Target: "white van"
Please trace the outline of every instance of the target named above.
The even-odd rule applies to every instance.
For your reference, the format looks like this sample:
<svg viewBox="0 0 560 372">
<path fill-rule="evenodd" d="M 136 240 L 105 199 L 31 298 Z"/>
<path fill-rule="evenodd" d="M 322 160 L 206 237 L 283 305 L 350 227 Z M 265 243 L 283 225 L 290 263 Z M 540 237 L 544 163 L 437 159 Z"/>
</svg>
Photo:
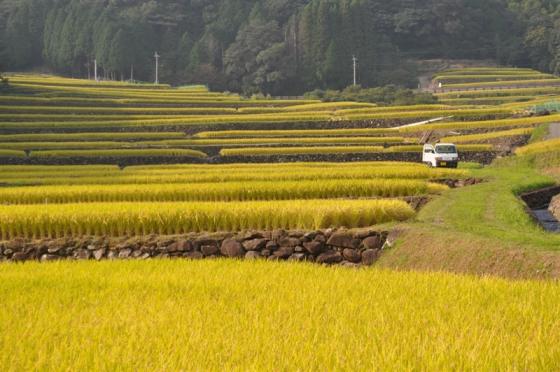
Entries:
<svg viewBox="0 0 560 372">
<path fill-rule="evenodd" d="M 459 159 L 457 148 L 455 144 L 445 143 L 440 143 L 435 145 L 425 144 L 423 148 L 423 154 L 422 159 L 423 163 L 431 167 L 440 167 L 457 168 Z"/>
</svg>

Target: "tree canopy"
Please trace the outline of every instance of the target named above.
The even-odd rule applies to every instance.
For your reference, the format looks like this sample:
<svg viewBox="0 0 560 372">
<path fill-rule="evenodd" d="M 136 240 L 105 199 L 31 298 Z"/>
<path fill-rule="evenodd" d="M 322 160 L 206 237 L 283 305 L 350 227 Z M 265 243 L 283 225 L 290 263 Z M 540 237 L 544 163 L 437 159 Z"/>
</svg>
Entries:
<svg viewBox="0 0 560 372">
<path fill-rule="evenodd" d="M 364 88 L 392 84 L 411 87 L 416 84 L 414 60 L 429 58 L 493 59 L 504 64 L 560 73 L 560 4 L 554 0 L 216 0 L 110 0 L 0 0 L 0 59 L 7 69 L 20 70 L 37 66 L 46 66 L 61 74 L 84 77 L 91 73 L 93 59 L 97 60 L 101 72 L 108 78 L 128 79 L 133 67 L 135 79 L 150 80 L 154 78 L 154 51 L 161 55 L 160 81 L 172 83 L 205 83 L 216 89 L 225 89 L 250 93 L 258 92 L 287 95 L 317 89 L 342 89 L 352 82 L 352 55 L 358 57 L 358 81 Z"/>
</svg>

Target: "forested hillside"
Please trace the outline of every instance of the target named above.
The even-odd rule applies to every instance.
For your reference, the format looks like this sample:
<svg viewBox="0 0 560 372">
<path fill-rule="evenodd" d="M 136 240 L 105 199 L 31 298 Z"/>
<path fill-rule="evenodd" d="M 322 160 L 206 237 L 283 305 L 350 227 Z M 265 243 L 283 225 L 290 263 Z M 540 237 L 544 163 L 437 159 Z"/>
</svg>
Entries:
<svg viewBox="0 0 560 372">
<path fill-rule="evenodd" d="M 490 58 L 504 64 L 535 68 L 551 72 L 560 72 L 560 5 L 557 0 L 240 0 L 90 0 L 0 0 L 0 64 L 12 71 L 42 66 L 66 75 L 85 77 L 92 74 L 93 60 L 97 59 L 102 74 L 113 79 L 129 79 L 133 68 L 135 79 L 153 80 L 154 51 L 161 55 L 160 81 L 168 83 L 208 83 L 212 89 L 226 89 L 248 93 L 297 94 L 317 88 L 343 88 L 352 81 L 352 54 L 359 59 L 358 80 L 364 86 L 378 86 L 390 83 L 412 86 L 416 84 L 413 60 L 424 58 Z"/>
</svg>

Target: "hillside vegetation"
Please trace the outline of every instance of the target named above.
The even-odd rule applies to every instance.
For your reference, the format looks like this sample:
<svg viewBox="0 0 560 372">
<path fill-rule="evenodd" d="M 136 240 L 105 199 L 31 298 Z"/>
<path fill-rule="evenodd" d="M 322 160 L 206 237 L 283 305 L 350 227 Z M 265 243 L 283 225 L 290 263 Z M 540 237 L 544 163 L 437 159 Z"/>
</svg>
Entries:
<svg viewBox="0 0 560 372">
<path fill-rule="evenodd" d="M 93 74 L 93 60 L 97 59 L 100 74 L 105 78 L 154 81 L 154 52 L 161 54 L 161 81 L 174 84 L 193 83 L 209 84 L 213 90 L 230 90 L 249 94 L 259 92 L 278 95 L 299 94 L 319 88 L 343 89 L 352 83 L 352 55 L 357 56 L 359 63 L 358 81 L 366 87 L 394 84 L 417 88 L 415 60 L 429 58 L 492 59 L 502 64 L 534 68 L 548 72 L 558 72 L 559 61 L 558 42 L 558 3 L 544 0 L 427 0 L 423 1 L 393 0 L 332 1 L 328 0 L 275 0 L 149 1 L 145 0 L 94 2 L 51 0 L 1 0 L 0 5 L 0 59 L 9 71 L 44 66 L 69 76 L 85 77 Z"/>
</svg>

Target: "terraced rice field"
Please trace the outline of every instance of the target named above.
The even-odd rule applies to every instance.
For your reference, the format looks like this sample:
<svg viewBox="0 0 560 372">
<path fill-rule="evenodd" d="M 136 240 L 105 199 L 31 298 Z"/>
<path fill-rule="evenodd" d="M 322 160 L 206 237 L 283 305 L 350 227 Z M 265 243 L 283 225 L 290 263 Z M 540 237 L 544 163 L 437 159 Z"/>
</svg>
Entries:
<svg viewBox="0 0 560 372">
<path fill-rule="evenodd" d="M 371 162 L 342 164 L 326 163 L 203 165 L 140 166 L 121 169 L 110 166 L 0 166 L 0 174 L 5 187 L 0 188 L 0 228 L 3 240 L 18 237 L 59 237 L 67 235 L 141 235 L 154 233 L 173 234 L 197 231 L 235 231 L 241 229 L 260 229 L 288 228 L 311 229 L 341 226 L 357 227 L 410 218 L 415 212 L 402 197 L 436 194 L 446 191 L 447 187 L 430 181 L 443 178 L 460 178 L 467 175 L 463 170 L 429 169 L 419 164 Z"/>
<path fill-rule="evenodd" d="M 382 107 L 367 103 L 343 102 L 328 103 L 299 99 L 246 99 L 237 95 L 209 92 L 204 86 L 176 87 L 108 82 L 103 83 L 38 75 L 11 75 L 12 93 L 0 96 L 0 259 L 17 260 L 8 247 L 40 238 L 40 257 L 60 258 L 57 249 L 90 252 L 92 247 L 104 257 L 111 258 L 101 246 L 110 240 L 121 242 L 157 238 L 157 246 L 171 235 L 207 237 L 223 234 L 253 235 L 255 229 L 271 235 L 282 231 L 372 227 L 387 231 L 402 220 L 417 227 L 417 206 L 430 199 L 447 203 L 451 194 L 446 181 L 473 177 L 470 169 L 432 169 L 420 163 L 423 141 L 457 142 L 462 160 L 486 161 L 515 150 L 515 146 L 541 130 L 543 124 L 560 121 L 560 114 L 538 115 L 529 113 L 530 106 L 554 100 L 560 93 L 556 78 L 527 69 L 467 69 L 442 73 L 438 82 L 470 90 L 473 83 L 482 90 L 439 93 L 440 103 L 432 105 Z M 558 285 L 551 282 L 510 282 L 498 279 L 326 267 L 307 264 L 213 260 L 187 263 L 171 260 L 91 262 L 27 263 L 23 265 L 0 264 L 0 296 L 4 310 L 0 314 L 0 366 L 7 370 L 146 370 L 163 369 L 206 370 L 417 370 L 554 370 L 558 364 Z M 554 139 L 517 148 L 518 155 L 559 150 L 560 143 Z M 491 84 L 516 85 L 521 82 L 531 87 L 520 89 L 481 89 Z M 65 247 L 82 239 L 86 244 L 81 249 Z M 447 228 L 436 213 L 433 226 Z M 318 155 L 329 161 L 303 161 Z M 215 253 L 199 253 L 198 258 L 214 257 Z M 442 119 L 421 125 L 409 125 L 436 118 Z M 497 216 L 502 222 L 519 216 Z M 320 263 L 315 254 L 305 256 Z"/>
<path fill-rule="evenodd" d="M 203 85 L 175 88 L 165 85 L 131 84 L 116 82 L 96 82 L 41 75 L 10 75 L 10 93 L 0 96 L 0 202 L 4 237 L 37 237 L 92 233 L 109 235 L 253 228 L 311 228 L 337 226 L 355 227 L 412 217 L 414 212 L 407 203 L 410 199 L 441 193 L 447 188 L 433 180 L 468 177 L 466 170 L 429 170 L 419 163 L 422 149 L 420 142 L 425 137 L 457 142 L 463 158 L 486 161 L 495 155 L 495 139 L 527 137 L 535 126 L 559 120 L 560 115 L 530 117 L 522 113 L 526 105 L 547 100 L 548 82 L 555 82 L 554 77 L 529 70 L 501 69 L 477 69 L 445 72 L 435 79 L 443 84 L 475 84 L 545 81 L 543 95 L 534 97 L 535 86 L 521 92 L 517 89 L 514 97 L 530 97 L 527 103 L 511 100 L 503 104 L 467 105 L 444 100 L 496 99 L 459 93 L 452 97 L 441 93 L 442 104 L 385 107 L 369 103 L 349 102 L 324 102 L 300 99 L 247 99 L 235 94 L 210 92 Z M 340 161 L 361 161 L 356 163 L 312 162 L 331 158 Z M 409 124 L 438 118 L 435 122 L 422 125 Z M 31 212 L 42 204 L 41 214 Z M 248 165 L 252 161 L 273 163 Z M 281 159 L 291 163 L 277 163 Z"/>
</svg>

